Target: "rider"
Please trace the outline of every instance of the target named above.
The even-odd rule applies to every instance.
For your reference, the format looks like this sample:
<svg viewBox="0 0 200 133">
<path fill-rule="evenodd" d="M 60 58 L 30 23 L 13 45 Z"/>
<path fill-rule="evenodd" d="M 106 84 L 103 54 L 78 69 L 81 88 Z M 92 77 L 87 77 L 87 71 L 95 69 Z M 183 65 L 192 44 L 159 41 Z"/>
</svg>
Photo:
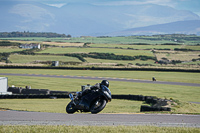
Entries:
<svg viewBox="0 0 200 133">
<path fill-rule="evenodd" d="M 109 87 L 109 82 L 106 80 L 102 80 L 102 82 L 100 83 L 95 84 L 95 85 L 90 87 L 91 91 L 92 90 L 100 89 L 102 85 L 107 86 L 105 87 Z"/>
<path fill-rule="evenodd" d="M 102 82 L 101 83 L 97 83 L 93 86 L 90 87 L 90 89 L 87 89 L 80 93 L 78 93 L 78 98 L 80 98 L 80 97 L 85 95 L 93 91 L 101 88 L 102 86 L 103 85 L 107 87 L 109 87 L 109 82 L 106 80 L 102 80 Z"/>
</svg>

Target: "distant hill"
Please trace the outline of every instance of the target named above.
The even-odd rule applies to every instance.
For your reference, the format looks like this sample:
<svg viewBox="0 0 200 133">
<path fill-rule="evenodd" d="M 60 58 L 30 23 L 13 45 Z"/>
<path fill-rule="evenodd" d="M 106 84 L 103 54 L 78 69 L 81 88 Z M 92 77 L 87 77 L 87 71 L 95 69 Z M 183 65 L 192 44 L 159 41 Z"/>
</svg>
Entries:
<svg viewBox="0 0 200 133">
<path fill-rule="evenodd" d="M 188 21 L 179 21 L 170 23 L 154 25 L 143 27 L 129 29 L 121 31 L 110 33 L 106 35 L 113 36 L 122 36 L 139 35 L 147 35 L 164 34 L 171 34 L 175 33 L 180 34 L 195 34 L 200 35 L 200 20 L 192 20 Z"/>
<path fill-rule="evenodd" d="M 127 29 L 138 30 L 137 35 L 141 29 L 143 33 L 147 34 L 153 30 L 154 33 L 157 32 L 159 33 L 163 31 L 165 34 L 164 26 L 168 26 L 168 24 L 163 24 L 164 23 L 170 23 L 175 22 L 173 27 L 179 27 L 180 22 L 176 21 L 183 21 L 183 23 L 188 23 L 189 20 L 200 20 L 199 16 L 189 11 L 179 10 L 170 7 L 153 4 L 133 5 L 120 5 L 116 6 L 112 5 L 98 5 L 83 3 L 69 3 L 65 5 L 60 8 L 50 6 L 46 4 L 33 1 L 6 1 L 2 0 L 4 1 L 0 1 L 0 32 L 24 31 L 37 32 L 54 32 L 62 34 L 69 34 L 73 36 L 90 35 L 95 36 L 104 35 L 108 33 L 112 33 L 115 31 L 123 31 Z M 157 27 L 156 31 L 149 25 L 158 25 L 159 23 L 164 25 L 160 25 L 162 30 L 160 32 Z M 144 32 L 144 29 L 138 28 L 136 27 L 143 27 L 147 28 L 148 32 Z M 184 29 L 186 34 L 190 33 L 192 31 Z M 193 29 L 187 26 L 194 26 L 186 24 L 186 28 Z M 128 31 L 125 32 L 128 33 Z"/>
</svg>

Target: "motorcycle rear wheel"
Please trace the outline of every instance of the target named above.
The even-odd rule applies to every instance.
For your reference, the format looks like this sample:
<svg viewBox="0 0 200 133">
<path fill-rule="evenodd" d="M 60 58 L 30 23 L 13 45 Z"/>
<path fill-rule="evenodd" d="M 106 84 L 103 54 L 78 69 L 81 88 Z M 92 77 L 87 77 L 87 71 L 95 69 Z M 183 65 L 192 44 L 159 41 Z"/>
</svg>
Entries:
<svg viewBox="0 0 200 133">
<path fill-rule="evenodd" d="M 76 112 L 77 110 L 73 107 L 75 106 L 72 101 L 66 106 L 66 111 L 68 114 L 72 114 Z"/>
<path fill-rule="evenodd" d="M 94 102 L 91 107 L 90 110 L 90 111 L 92 114 L 96 114 L 103 110 L 105 108 L 106 104 L 107 103 L 105 99 L 98 99 L 95 101 Z"/>
</svg>

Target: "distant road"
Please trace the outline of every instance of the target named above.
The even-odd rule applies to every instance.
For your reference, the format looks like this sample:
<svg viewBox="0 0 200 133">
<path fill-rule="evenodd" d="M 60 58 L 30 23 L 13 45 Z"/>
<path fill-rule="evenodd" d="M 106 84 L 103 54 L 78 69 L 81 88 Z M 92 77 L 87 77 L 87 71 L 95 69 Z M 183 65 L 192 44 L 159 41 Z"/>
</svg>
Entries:
<svg viewBox="0 0 200 133">
<path fill-rule="evenodd" d="M 158 81 L 154 82 L 150 80 L 143 80 L 133 79 L 119 78 L 103 77 L 97 77 L 81 76 L 77 76 L 61 75 L 51 75 L 35 74 L 21 74 L 5 73 L 0 73 L 0 75 L 18 76 L 27 76 L 42 77 L 63 78 L 78 79 L 84 79 L 95 80 L 99 80 L 106 79 L 111 81 L 115 81 L 130 82 L 146 83 L 156 84 L 160 84 L 175 85 L 187 86 L 191 86 L 200 87 L 200 84 L 192 83 L 175 82 L 174 82 Z"/>
<path fill-rule="evenodd" d="M 54 113 L 36 112 L 14 111 L 0 111 L 0 125 L 77 125 L 82 126 L 80 125 L 89 126 L 112 126 L 121 125 L 132 126 L 141 125 L 162 126 L 166 126 L 185 127 L 200 127 L 200 115 L 190 115 L 162 114 L 92 114 L 82 113 L 76 114 Z"/>
</svg>

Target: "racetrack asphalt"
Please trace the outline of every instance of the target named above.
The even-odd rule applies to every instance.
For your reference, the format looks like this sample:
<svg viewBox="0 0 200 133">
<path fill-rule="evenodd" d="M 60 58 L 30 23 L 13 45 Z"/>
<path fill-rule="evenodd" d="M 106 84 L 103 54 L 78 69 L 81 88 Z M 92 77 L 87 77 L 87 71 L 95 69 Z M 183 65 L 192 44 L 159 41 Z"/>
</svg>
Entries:
<svg viewBox="0 0 200 133">
<path fill-rule="evenodd" d="M 157 84 L 163 84 L 174 85 L 189 86 L 200 87 L 200 84 L 192 83 L 175 82 L 159 81 L 154 82 L 150 80 L 143 80 L 133 79 L 119 78 L 103 77 L 97 77 L 81 76 L 77 76 L 61 75 L 52 75 L 36 74 L 21 74 L 5 73 L 0 73 L 0 75 L 18 76 L 28 76 L 41 77 L 58 78 L 66 78 L 77 79 L 81 79 L 98 80 L 102 80 L 104 79 L 112 81 L 130 82 L 146 83 Z"/>
<path fill-rule="evenodd" d="M 17 111 L 13 111 L 9 110 L 7 111 L 0 111 L 0 125 L 65 125 L 98 126 L 115 126 L 122 125 L 131 126 L 142 125 L 161 126 L 165 126 L 184 127 L 200 127 L 200 115 L 187 115 L 165 114 L 93 114 L 83 113 L 75 114 L 55 113 L 35 112 Z"/>
</svg>

